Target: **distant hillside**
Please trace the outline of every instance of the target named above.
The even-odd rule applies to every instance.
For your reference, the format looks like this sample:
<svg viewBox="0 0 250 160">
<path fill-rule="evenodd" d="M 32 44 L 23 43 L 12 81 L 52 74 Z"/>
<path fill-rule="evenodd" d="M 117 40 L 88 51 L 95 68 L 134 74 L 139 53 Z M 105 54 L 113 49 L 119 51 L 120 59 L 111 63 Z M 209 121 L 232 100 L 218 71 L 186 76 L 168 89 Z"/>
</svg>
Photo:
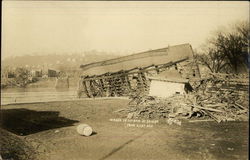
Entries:
<svg viewBox="0 0 250 160">
<path fill-rule="evenodd" d="M 112 53 L 101 52 L 93 51 L 88 51 L 90 52 L 85 52 L 81 54 L 80 53 L 74 54 L 58 54 L 38 55 L 28 55 L 13 57 L 9 57 L 3 60 L 2 58 L 2 63 L 3 67 L 7 66 L 12 67 L 25 67 L 37 69 L 51 68 L 58 69 L 79 69 L 80 65 L 109 59 L 118 57 L 118 56 Z"/>
</svg>

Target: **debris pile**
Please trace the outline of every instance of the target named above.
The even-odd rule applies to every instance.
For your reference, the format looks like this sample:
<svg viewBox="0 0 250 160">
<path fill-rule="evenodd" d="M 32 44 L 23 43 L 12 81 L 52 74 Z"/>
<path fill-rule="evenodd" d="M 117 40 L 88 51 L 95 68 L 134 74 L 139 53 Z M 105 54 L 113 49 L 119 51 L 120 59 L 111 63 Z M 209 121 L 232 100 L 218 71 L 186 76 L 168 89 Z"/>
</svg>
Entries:
<svg viewBox="0 0 250 160">
<path fill-rule="evenodd" d="M 127 118 L 157 119 L 162 118 L 170 118 L 181 119 L 185 118 L 190 119 L 212 119 L 218 122 L 226 121 L 247 120 L 248 118 L 248 86 L 232 85 L 228 83 L 226 84 L 222 81 L 215 78 L 206 81 L 202 84 L 196 88 L 194 92 L 184 95 L 175 95 L 171 97 L 167 98 L 162 98 L 147 96 L 139 95 L 133 96 L 127 108 L 116 111 L 123 115 L 127 116 Z"/>
</svg>

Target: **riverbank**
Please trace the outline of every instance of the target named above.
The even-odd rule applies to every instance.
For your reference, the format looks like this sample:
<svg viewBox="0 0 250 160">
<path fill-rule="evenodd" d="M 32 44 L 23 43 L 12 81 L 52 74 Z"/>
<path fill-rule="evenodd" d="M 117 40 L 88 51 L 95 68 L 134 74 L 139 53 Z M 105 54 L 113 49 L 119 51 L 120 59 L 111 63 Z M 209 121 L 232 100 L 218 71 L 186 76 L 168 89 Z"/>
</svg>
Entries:
<svg viewBox="0 0 250 160">
<path fill-rule="evenodd" d="M 39 88 L 33 87 L 35 88 L 10 88 L 3 90 L 1 90 L 1 104 L 3 105 L 12 104 L 31 103 L 44 102 L 57 101 L 74 100 L 78 99 L 76 90 L 78 89 L 76 88 Z"/>
<path fill-rule="evenodd" d="M 83 159 L 96 160 L 114 160 L 119 159 L 123 160 L 138 159 L 155 159 L 160 160 L 171 159 L 198 160 L 202 159 L 211 160 L 237 160 L 247 159 L 248 153 L 248 122 L 226 122 L 222 123 L 212 122 L 198 122 L 192 123 L 188 122 L 184 122 L 180 125 L 168 125 L 165 120 L 161 120 L 157 123 L 151 124 L 146 128 L 141 124 L 133 121 L 129 122 L 119 121 L 127 117 L 121 117 L 113 111 L 126 107 L 129 101 L 128 99 L 121 99 L 107 98 L 105 99 L 87 99 L 76 101 L 72 101 L 26 104 L 12 105 L 2 106 L 3 128 L 30 143 L 36 150 L 36 159 L 58 160 L 65 159 L 72 159 L 79 160 Z M 94 134 L 89 137 L 79 136 L 76 131 L 76 126 L 82 123 L 88 124 L 94 129 Z"/>
</svg>

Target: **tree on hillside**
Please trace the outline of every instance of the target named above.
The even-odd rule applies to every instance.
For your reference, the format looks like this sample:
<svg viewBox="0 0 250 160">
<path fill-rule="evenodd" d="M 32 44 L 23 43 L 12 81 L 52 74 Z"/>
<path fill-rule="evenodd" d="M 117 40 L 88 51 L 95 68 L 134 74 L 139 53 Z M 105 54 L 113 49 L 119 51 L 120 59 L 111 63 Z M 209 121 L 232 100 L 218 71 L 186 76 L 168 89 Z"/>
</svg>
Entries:
<svg viewBox="0 0 250 160">
<path fill-rule="evenodd" d="M 29 82 L 29 71 L 27 69 L 23 68 L 17 68 L 15 71 L 15 77 L 14 82 L 15 80 L 15 85 L 17 85 L 19 87 L 25 87 Z"/>
<path fill-rule="evenodd" d="M 210 71 L 215 73 L 222 72 L 229 72 L 238 73 L 241 69 L 245 68 L 246 69 L 248 62 L 247 63 L 248 54 L 247 49 L 248 51 L 249 35 L 249 27 L 247 22 L 240 22 L 242 23 L 238 23 L 232 28 L 231 28 L 229 32 L 219 32 L 213 37 L 209 40 L 202 54 L 198 55 L 196 55 L 197 60 L 202 64 L 209 68 Z"/>
</svg>

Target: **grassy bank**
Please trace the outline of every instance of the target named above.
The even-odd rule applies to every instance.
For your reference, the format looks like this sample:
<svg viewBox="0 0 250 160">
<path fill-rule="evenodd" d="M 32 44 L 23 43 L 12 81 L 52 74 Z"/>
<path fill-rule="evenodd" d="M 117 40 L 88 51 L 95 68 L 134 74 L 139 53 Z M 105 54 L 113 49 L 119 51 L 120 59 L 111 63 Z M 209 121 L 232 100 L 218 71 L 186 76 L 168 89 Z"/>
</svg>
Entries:
<svg viewBox="0 0 250 160">
<path fill-rule="evenodd" d="M 248 134 L 248 122 L 227 122 L 223 123 L 209 122 L 184 123 L 180 126 L 174 125 L 168 125 L 165 121 L 161 121 L 149 128 L 141 126 L 141 123 L 134 122 L 112 121 L 110 119 L 126 119 L 113 111 L 126 107 L 129 101 L 124 99 L 85 99 L 81 101 L 56 102 L 33 104 L 13 105 L 3 106 L 2 111 L 4 128 L 9 131 L 26 139 L 34 140 L 39 143 L 32 143 L 33 147 L 39 151 L 37 159 L 57 160 L 68 159 L 111 160 L 115 160 L 120 159 L 124 160 L 137 159 L 155 159 L 160 160 L 171 159 L 202 160 L 200 159 L 213 160 L 222 160 L 247 159 L 248 147 L 248 142 L 247 138 Z M 85 123 L 91 126 L 95 133 L 89 137 L 79 136 L 76 131 L 76 126 L 81 123 Z M 133 123 L 135 126 L 131 127 Z"/>
<path fill-rule="evenodd" d="M 35 159 L 35 153 L 34 155 L 35 150 L 32 146 L 27 143 L 23 138 L 15 135 L 1 128 L 0 129 L 0 153 L 3 159 L 25 160 L 31 159 Z"/>
</svg>

